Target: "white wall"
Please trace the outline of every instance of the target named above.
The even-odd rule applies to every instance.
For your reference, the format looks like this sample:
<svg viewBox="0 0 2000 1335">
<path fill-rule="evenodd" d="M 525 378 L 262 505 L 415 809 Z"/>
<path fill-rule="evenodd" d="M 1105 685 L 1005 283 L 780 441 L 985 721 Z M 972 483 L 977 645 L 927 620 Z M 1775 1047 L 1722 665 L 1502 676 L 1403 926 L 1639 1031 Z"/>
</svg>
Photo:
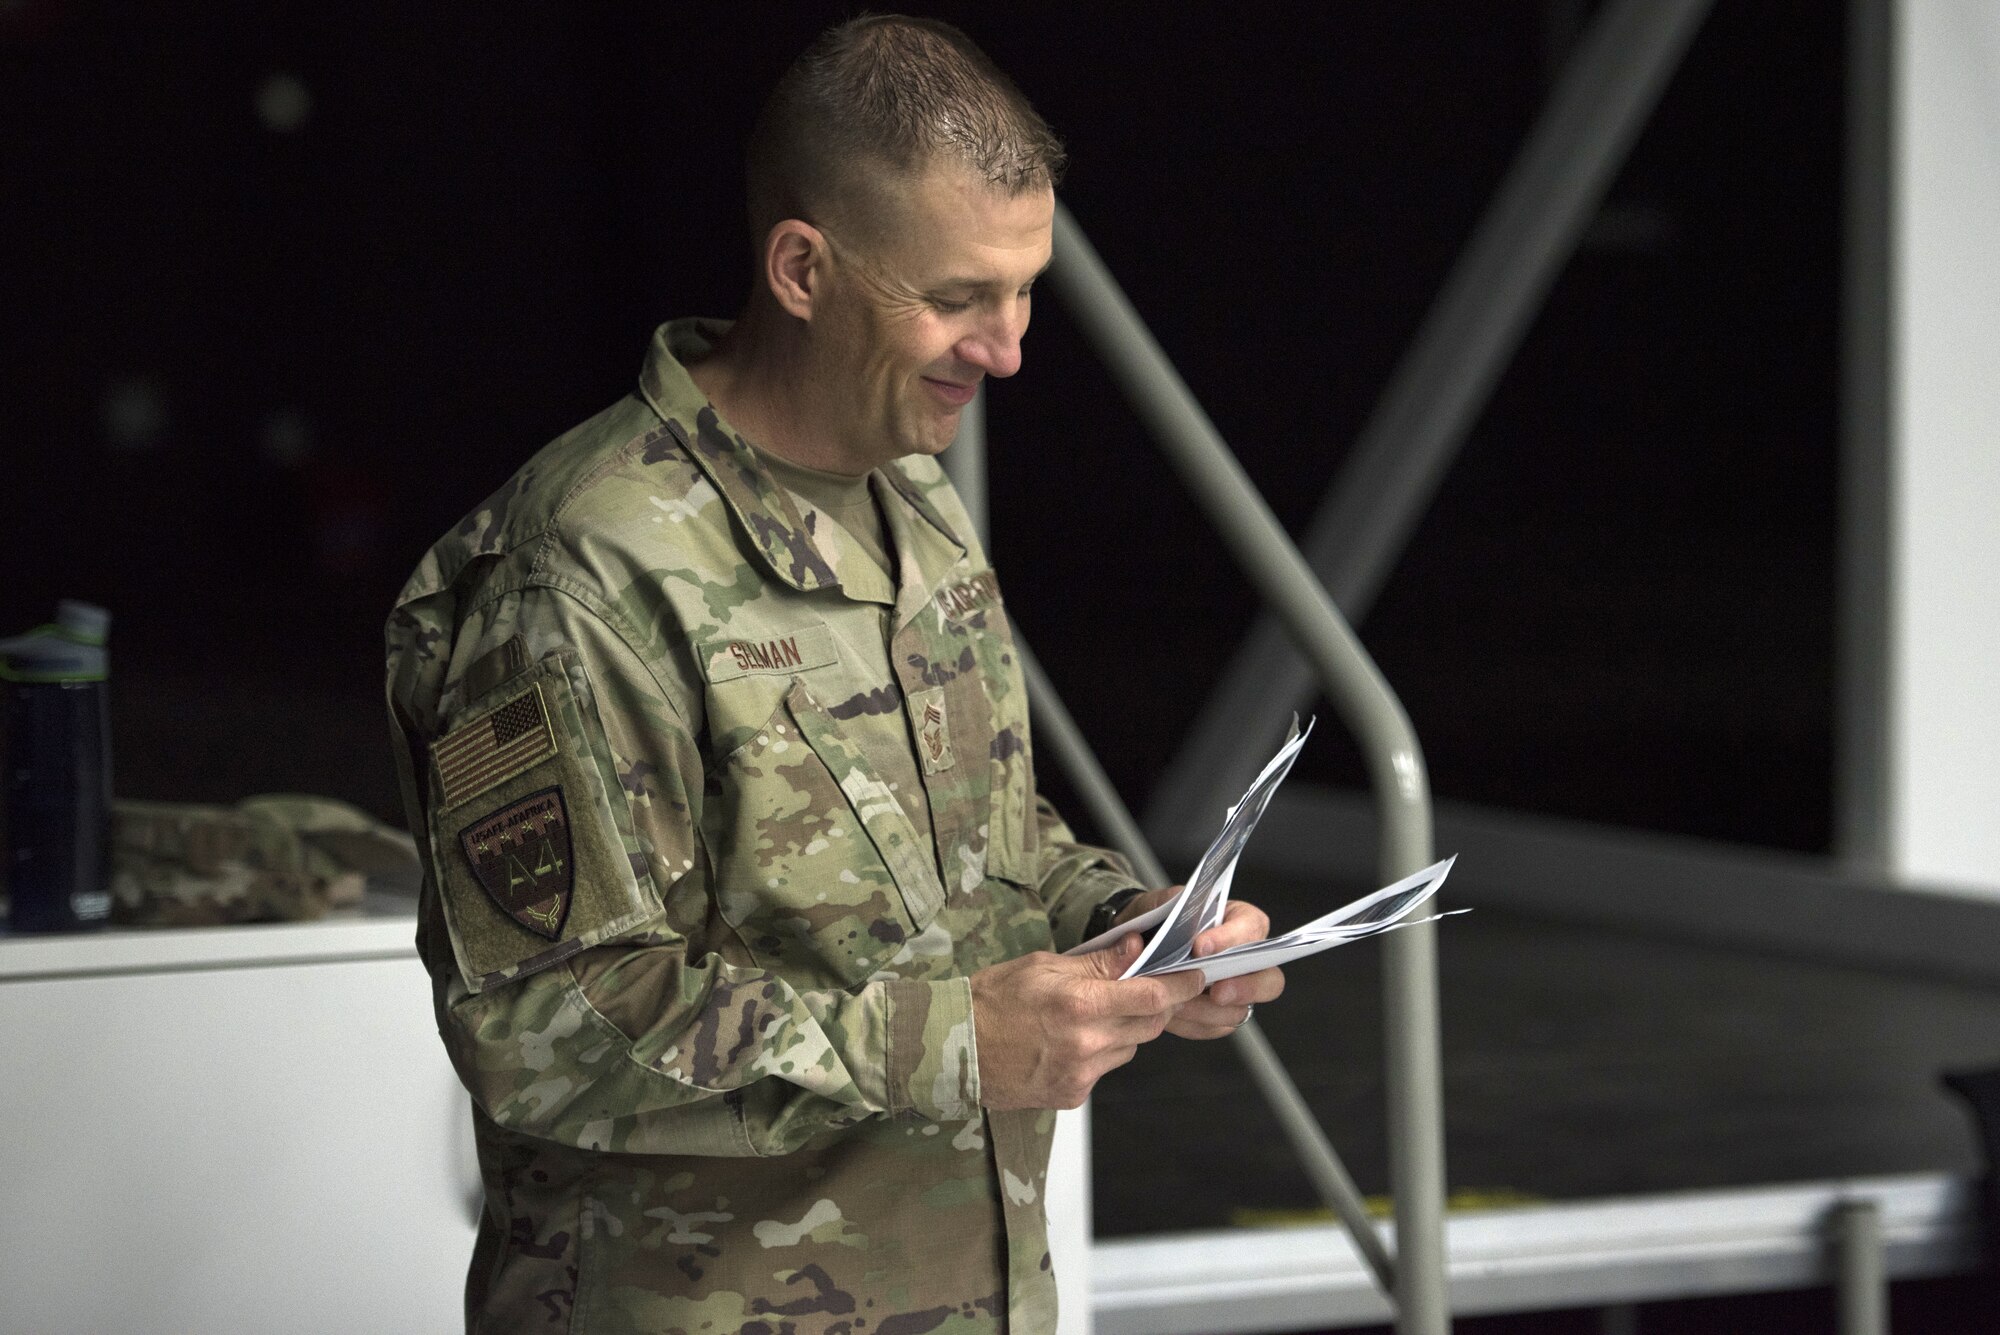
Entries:
<svg viewBox="0 0 2000 1335">
<path fill-rule="evenodd" d="M 436 1040 L 427 978 L 409 946 L 409 918 L 136 933 L 0 941 L 0 1280 L 5 1280 L 0 1332 L 45 1335 L 199 1331 L 215 1335 L 429 1335 L 462 1327 L 462 1283 L 473 1240 L 476 1181 L 468 1106 Z M 199 956 L 279 941 L 248 968 Z M 343 943 L 374 953 L 391 933 L 398 953 L 392 958 L 341 958 Z M 63 966 L 94 951 L 106 956 L 101 970 Z"/>
<path fill-rule="evenodd" d="M 1894 5 L 1890 191 L 1890 329 L 1886 749 L 1883 792 L 1887 870 L 1896 878 L 2000 897 L 2000 4 L 1992 0 L 1899 0 Z"/>
</svg>

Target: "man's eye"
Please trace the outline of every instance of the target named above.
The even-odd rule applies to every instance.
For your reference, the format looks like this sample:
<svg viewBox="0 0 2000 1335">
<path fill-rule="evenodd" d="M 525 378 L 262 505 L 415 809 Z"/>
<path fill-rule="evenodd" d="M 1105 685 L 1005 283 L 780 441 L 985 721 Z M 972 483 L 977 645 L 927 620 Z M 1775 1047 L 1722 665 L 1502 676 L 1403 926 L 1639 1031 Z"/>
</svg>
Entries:
<svg viewBox="0 0 2000 1335">
<path fill-rule="evenodd" d="M 969 309 L 971 304 L 969 301 L 955 301 L 937 297 L 932 297 L 931 303 L 935 309 L 942 313 L 951 314 L 961 313 Z"/>
</svg>

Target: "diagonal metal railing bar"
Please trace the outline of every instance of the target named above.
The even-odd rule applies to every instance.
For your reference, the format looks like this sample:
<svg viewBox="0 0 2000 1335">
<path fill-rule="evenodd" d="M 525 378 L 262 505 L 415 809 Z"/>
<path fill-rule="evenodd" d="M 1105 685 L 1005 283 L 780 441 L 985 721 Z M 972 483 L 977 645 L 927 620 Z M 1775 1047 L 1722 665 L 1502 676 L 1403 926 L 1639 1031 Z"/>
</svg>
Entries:
<svg viewBox="0 0 2000 1335">
<path fill-rule="evenodd" d="M 1270 1042 L 1252 1018 L 1231 1036 L 1256 1088 L 1272 1110 L 1319 1196 L 1343 1223 L 1386 1296 L 1395 1294 L 1395 1264 L 1369 1216 L 1363 1196 Z M 1028 686 L 1037 746 L 1046 743 L 1099 827 L 1149 887 L 1173 883 L 1016 624 L 1014 637 Z"/>
<path fill-rule="evenodd" d="M 1303 546 L 1314 569 L 1351 624 L 1362 622 L 1566 261 L 1570 258 L 1713 0 L 1613 0 L 1591 22 L 1473 236 L 1448 276 L 1309 527 Z M 1147 826 L 1164 845 L 1176 831 L 1201 828 L 1198 816 L 1243 791 L 1293 712 L 1309 706 L 1314 675 L 1267 612 L 1231 660 L 1173 761 L 1147 814 Z"/>
<path fill-rule="evenodd" d="M 1429 790 L 1421 753 L 1406 713 L 1296 548 L 1060 200 L 1054 218 L 1054 260 L 1047 277 L 1167 458 L 1245 572 L 1262 601 L 1282 618 L 1315 670 L 1321 686 L 1360 745 L 1381 816 L 1381 872 L 1390 880 L 1425 866 L 1432 854 Z M 1397 1328 L 1402 1335 L 1444 1335 L 1449 1326 L 1443 1250 L 1444 1181 L 1435 925 L 1414 926 L 1384 939 L 1384 998 L 1391 1189 L 1395 1203 Z"/>
</svg>

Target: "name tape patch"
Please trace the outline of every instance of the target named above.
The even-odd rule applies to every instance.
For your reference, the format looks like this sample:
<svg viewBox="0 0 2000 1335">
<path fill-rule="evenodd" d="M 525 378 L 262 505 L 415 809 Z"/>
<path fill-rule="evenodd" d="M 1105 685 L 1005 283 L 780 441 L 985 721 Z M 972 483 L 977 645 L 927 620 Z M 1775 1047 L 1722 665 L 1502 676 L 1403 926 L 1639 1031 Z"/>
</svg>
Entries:
<svg viewBox="0 0 2000 1335">
<path fill-rule="evenodd" d="M 432 756 L 438 770 L 443 807 L 455 807 L 556 754 L 556 743 L 539 683 L 445 734 L 432 746 Z"/>
<path fill-rule="evenodd" d="M 761 637 L 718 641 L 705 646 L 706 670 L 710 683 L 719 683 L 748 675 L 787 675 L 836 663 L 838 658 L 831 630 L 821 623 L 800 629 Z"/>
</svg>

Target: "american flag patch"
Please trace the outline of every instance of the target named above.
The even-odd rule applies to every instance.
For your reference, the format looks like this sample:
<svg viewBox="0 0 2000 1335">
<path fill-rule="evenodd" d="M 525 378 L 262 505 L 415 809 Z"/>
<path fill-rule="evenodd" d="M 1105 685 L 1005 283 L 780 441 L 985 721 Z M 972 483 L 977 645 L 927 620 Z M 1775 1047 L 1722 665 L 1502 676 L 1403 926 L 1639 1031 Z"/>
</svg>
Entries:
<svg viewBox="0 0 2000 1335">
<path fill-rule="evenodd" d="M 556 744 L 538 683 L 527 691 L 478 716 L 440 738 L 431 749 L 438 774 L 444 808 L 456 807 L 557 753 Z"/>
</svg>

